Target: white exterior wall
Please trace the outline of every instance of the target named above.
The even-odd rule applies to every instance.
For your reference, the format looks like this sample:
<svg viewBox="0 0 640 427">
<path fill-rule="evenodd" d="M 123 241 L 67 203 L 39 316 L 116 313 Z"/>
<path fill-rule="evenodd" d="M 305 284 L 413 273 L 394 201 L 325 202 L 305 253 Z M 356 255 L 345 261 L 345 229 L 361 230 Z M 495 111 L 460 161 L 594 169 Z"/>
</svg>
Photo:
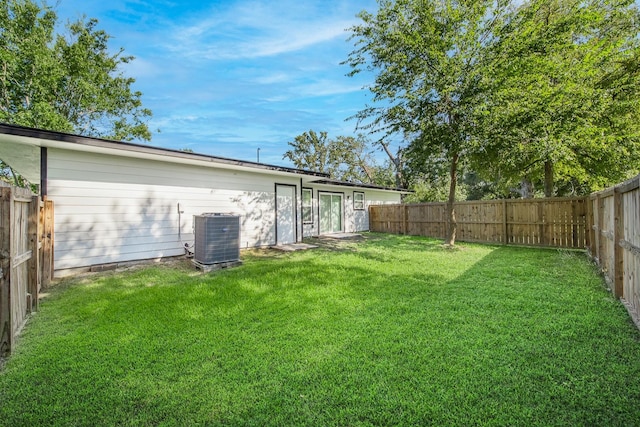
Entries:
<svg viewBox="0 0 640 427">
<path fill-rule="evenodd" d="M 295 189 L 295 240 L 300 241 L 303 236 L 319 235 L 319 191 L 343 194 L 343 231 L 350 232 L 368 230 L 368 205 L 400 202 L 401 192 L 368 189 L 341 185 L 312 183 L 327 177 L 301 171 L 185 153 L 178 153 L 137 144 L 128 144 L 0 124 L 0 154 L 33 182 L 45 179 L 46 196 L 55 203 L 54 255 L 56 271 L 106 264 L 183 255 L 185 243 L 193 244 L 193 216 L 207 212 L 232 213 L 241 217 L 241 248 L 272 245 L 276 243 L 277 214 L 276 209 L 276 184 L 288 185 Z M 313 223 L 302 225 L 301 187 L 313 189 Z M 353 210 L 353 195 L 355 191 L 365 192 L 365 210 Z M 280 215 L 282 227 L 291 227 L 291 216 Z M 46 164 L 46 170 L 39 169 Z"/>
<path fill-rule="evenodd" d="M 55 269 L 60 270 L 93 265 L 174 256 L 184 254 L 184 243 L 193 244 L 193 216 L 206 212 L 230 213 L 241 216 L 241 248 L 275 244 L 275 182 L 298 186 L 295 194 L 299 194 L 300 178 L 186 165 L 173 163 L 49 148 L 48 153 L 48 197 L 55 202 Z"/>
<path fill-rule="evenodd" d="M 391 204 L 396 204 L 401 202 L 401 193 L 397 192 L 342 186 L 318 185 L 310 184 L 303 187 L 313 189 L 313 224 L 304 224 L 304 236 L 307 237 L 319 235 L 319 192 L 337 193 L 343 195 L 343 227 L 345 232 L 357 232 L 369 230 L 369 213 L 368 208 L 370 205 Z M 365 210 L 354 210 L 354 192 L 365 193 Z"/>
</svg>

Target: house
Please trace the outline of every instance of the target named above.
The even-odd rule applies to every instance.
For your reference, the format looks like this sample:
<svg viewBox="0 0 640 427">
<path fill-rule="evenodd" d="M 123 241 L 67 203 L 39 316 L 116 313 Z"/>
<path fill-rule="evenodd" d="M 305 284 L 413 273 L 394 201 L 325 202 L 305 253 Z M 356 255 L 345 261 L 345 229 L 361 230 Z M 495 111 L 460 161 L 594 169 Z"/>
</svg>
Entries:
<svg viewBox="0 0 640 427">
<path fill-rule="evenodd" d="M 309 171 L 153 147 L 149 145 L 119 142 L 10 125 L 0 124 L 0 158 L 32 183 L 39 183 L 42 196 L 54 201 L 55 209 L 54 227 L 55 231 L 54 267 L 58 276 L 70 270 L 99 265 L 183 255 L 186 244 L 193 245 L 193 216 L 208 212 L 229 213 L 241 216 L 241 249 L 301 242 L 304 237 L 368 230 L 368 206 L 372 204 L 400 203 L 402 190 L 335 181 L 325 174 Z"/>
</svg>

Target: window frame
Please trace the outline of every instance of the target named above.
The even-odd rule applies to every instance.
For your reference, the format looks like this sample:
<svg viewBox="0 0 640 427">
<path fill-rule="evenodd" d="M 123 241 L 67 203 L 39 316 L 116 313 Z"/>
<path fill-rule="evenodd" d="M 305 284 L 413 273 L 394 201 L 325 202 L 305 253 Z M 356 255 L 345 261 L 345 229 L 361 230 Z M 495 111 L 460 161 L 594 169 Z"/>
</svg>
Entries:
<svg viewBox="0 0 640 427">
<path fill-rule="evenodd" d="M 301 190 L 301 204 L 302 208 L 301 213 L 303 224 L 314 224 L 313 203 L 313 188 L 304 188 L 304 186 Z M 310 196 L 308 201 L 308 205 L 305 205 L 305 193 L 309 194 Z M 310 218 L 305 218 L 305 212 L 309 212 L 307 216 Z"/>
<path fill-rule="evenodd" d="M 354 191 L 353 194 L 353 209 L 356 211 L 360 211 L 365 210 L 366 206 L 365 192 L 360 192 Z M 361 207 L 357 206 L 361 205 Z"/>
</svg>

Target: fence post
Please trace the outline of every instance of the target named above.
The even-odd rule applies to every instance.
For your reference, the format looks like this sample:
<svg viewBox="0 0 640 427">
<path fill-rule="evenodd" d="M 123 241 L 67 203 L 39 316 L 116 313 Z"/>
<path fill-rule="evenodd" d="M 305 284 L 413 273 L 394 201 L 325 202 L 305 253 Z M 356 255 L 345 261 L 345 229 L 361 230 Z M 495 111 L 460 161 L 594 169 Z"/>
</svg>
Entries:
<svg viewBox="0 0 640 427">
<path fill-rule="evenodd" d="M 543 246 L 547 244 L 549 239 L 547 237 L 547 231 L 550 225 L 545 224 L 544 211 L 544 205 L 545 201 L 536 201 L 537 207 L 536 213 L 539 226 L 538 228 L 539 236 L 539 244 Z"/>
<path fill-rule="evenodd" d="M 41 285 L 44 289 L 49 285 L 53 277 L 53 258 L 54 254 L 53 250 L 54 238 L 54 206 L 53 201 L 44 198 L 42 218 L 43 222 L 41 229 L 42 235 L 42 256 L 40 261 L 41 269 L 40 275 L 41 281 Z"/>
<path fill-rule="evenodd" d="M 508 245 L 509 241 L 508 237 L 507 216 L 507 203 L 506 199 L 502 199 L 503 217 L 502 225 L 503 243 Z"/>
<path fill-rule="evenodd" d="M 0 356 L 10 352 L 13 339 L 13 332 L 10 293 L 11 268 L 11 255 L 10 251 L 11 237 L 11 188 L 7 187 L 0 187 Z"/>
<path fill-rule="evenodd" d="M 409 234 L 408 227 L 408 205 L 403 205 L 403 226 L 404 234 L 407 235 Z"/>
<path fill-rule="evenodd" d="M 29 205 L 28 220 L 28 227 L 27 231 L 31 253 L 31 257 L 28 262 L 27 273 L 27 291 L 31 296 L 30 305 L 26 308 L 30 311 L 38 309 L 39 291 L 40 286 L 39 267 L 38 233 L 40 196 L 33 196 Z"/>
<path fill-rule="evenodd" d="M 578 229 L 577 225 L 578 221 L 578 200 L 573 200 L 571 204 L 571 209 L 572 219 L 571 217 L 572 225 L 571 235 L 572 243 L 572 247 L 578 248 L 583 247 L 579 241 Z"/>
<path fill-rule="evenodd" d="M 589 255 L 592 259 L 594 256 L 594 245 L 595 241 L 594 230 L 594 223 L 593 202 L 592 198 L 589 196 L 585 198 L 585 203 L 587 203 L 586 209 L 585 228 L 585 232 L 586 246 L 588 250 Z"/>
<path fill-rule="evenodd" d="M 597 240 L 596 257 L 599 263 L 602 267 L 602 257 L 604 241 L 603 243 L 604 211 L 604 204 L 600 193 L 598 193 L 596 197 L 596 203 L 598 215 L 597 234 Z"/>
<path fill-rule="evenodd" d="M 613 193 L 614 201 L 614 262 L 614 293 L 617 298 L 621 298 L 625 296 L 623 294 L 624 266 L 624 252 L 621 244 L 624 237 L 624 210 L 622 193 L 619 188 L 615 188 Z"/>
<path fill-rule="evenodd" d="M 448 214 L 447 204 L 445 203 L 441 203 L 441 209 L 442 207 L 441 216 L 441 234 L 440 238 L 445 239 L 447 235 L 448 231 L 448 227 L 449 223 Z"/>
</svg>

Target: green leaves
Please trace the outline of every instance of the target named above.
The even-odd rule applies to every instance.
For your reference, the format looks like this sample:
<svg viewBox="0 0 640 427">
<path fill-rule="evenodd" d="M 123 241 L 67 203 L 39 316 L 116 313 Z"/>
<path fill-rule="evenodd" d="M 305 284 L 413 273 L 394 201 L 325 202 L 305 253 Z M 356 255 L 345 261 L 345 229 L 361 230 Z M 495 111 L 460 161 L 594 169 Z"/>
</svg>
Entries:
<svg viewBox="0 0 640 427">
<path fill-rule="evenodd" d="M 615 87 L 637 100 L 637 90 L 638 70 L 622 74 L 619 69 L 627 57 L 637 55 L 637 26 L 634 22 L 637 11 L 632 2 L 590 1 L 592 2 L 564 1 L 533 1 L 525 3 L 516 10 L 498 33 L 499 39 L 485 60 L 487 71 L 483 77 L 486 95 L 482 108 L 476 110 L 479 124 L 477 136 L 481 152 L 488 154 L 476 167 L 485 172 L 498 170 L 509 180 L 518 181 L 525 177 L 539 184 L 544 178 L 547 196 L 551 196 L 554 184 L 556 195 L 567 191 L 589 192 L 626 178 L 638 159 L 637 119 L 638 105 L 615 95 Z M 552 164 L 552 176 L 544 172 Z"/>
<path fill-rule="evenodd" d="M 56 34 L 57 17 L 53 9 L 46 5 L 40 6 L 30 0 L 9 0 L 0 5 L 0 121 L 27 126 L 66 132 L 73 132 L 88 136 L 99 136 L 117 140 L 152 139 L 145 121 L 151 116 L 151 111 L 142 107 L 141 93 L 131 89 L 135 79 L 125 76 L 120 69 L 121 65 L 130 62 L 134 57 L 123 55 L 123 48 L 112 55 L 108 44 L 110 36 L 97 28 L 98 21 L 94 19 L 83 19 L 68 25 L 66 35 Z"/>
<path fill-rule="evenodd" d="M 320 132 L 320 135 L 311 130 L 295 137 L 294 141 L 288 143 L 292 148 L 283 155 L 283 159 L 287 158 L 292 161 L 297 168 L 304 168 L 318 172 L 329 173 L 327 166 L 328 156 L 327 132 Z"/>
<path fill-rule="evenodd" d="M 455 240 L 455 215 L 452 208 L 456 192 L 458 165 L 463 164 L 475 126 L 472 113 L 481 96 L 480 88 L 481 72 L 478 68 L 490 45 L 493 23 L 504 14 L 509 3 L 478 0 L 468 1 L 380 0 L 378 14 L 361 13 L 362 23 L 351 28 L 357 49 L 349 55 L 346 63 L 350 65 L 354 74 L 364 68 L 376 72 L 375 82 L 370 86 L 375 106 L 368 106 L 357 115 L 361 127 L 387 136 L 399 133 L 408 141 L 406 156 L 410 164 L 421 173 L 428 172 L 427 164 L 444 160 L 448 163 L 449 176 L 450 230 L 447 240 L 451 245 Z"/>
<path fill-rule="evenodd" d="M 616 182 L 638 172 L 640 160 L 640 118 L 639 15 L 637 6 L 630 0 L 534 0 L 523 2 L 391 0 L 380 0 L 377 14 L 363 12 L 360 17 L 364 22 L 351 28 L 356 48 L 347 59 L 352 75 L 366 69 L 377 73 L 370 89 L 374 100 L 356 115 L 359 127 L 382 135 L 401 134 L 407 142 L 406 157 L 419 181 L 430 172 L 429 165 L 461 158 L 462 164 L 505 189 L 523 182 L 545 187 L 547 195 L 588 192 Z M 456 181 L 452 175 L 449 180 L 454 187 Z"/>
<path fill-rule="evenodd" d="M 326 131 L 319 134 L 311 130 L 295 137 L 294 141 L 288 143 L 291 148 L 284 154 L 283 159 L 289 159 L 298 168 L 310 170 L 329 174 L 333 178 L 343 181 L 365 183 L 375 183 L 380 177 L 382 170 L 376 166 L 368 150 L 368 142 L 361 134 L 357 138 L 344 136 L 339 136 L 334 139 L 328 139 Z"/>
</svg>

